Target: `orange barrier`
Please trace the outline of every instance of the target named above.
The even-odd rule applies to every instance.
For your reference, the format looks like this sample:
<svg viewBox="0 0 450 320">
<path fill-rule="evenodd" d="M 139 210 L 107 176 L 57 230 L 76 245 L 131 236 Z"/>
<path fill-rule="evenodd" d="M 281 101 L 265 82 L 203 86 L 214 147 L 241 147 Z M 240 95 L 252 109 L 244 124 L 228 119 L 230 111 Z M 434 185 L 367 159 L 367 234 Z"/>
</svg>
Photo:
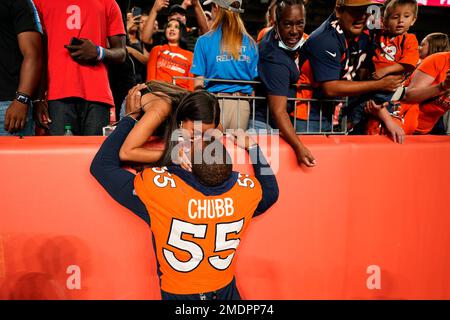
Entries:
<svg viewBox="0 0 450 320">
<path fill-rule="evenodd" d="M 330 137 L 311 136 L 302 138 L 319 161 L 316 168 L 308 169 L 298 167 L 291 151 L 284 141 L 280 143 L 280 167 L 277 175 L 280 187 L 280 201 L 268 212 L 255 220 L 242 242 L 237 258 L 237 281 L 244 299 L 450 299 L 450 214 L 447 200 L 450 177 L 450 137 L 408 137 L 405 145 L 396 145 L 384 137 Z M 113 201 L 89 173 L 90 163 L 103 138 L 99 137 L 33 137 L 24 139 L 0 138 L 1 207 L 0 212 L 0 299 L 160 299 L 150 230 L 145 223 Z"/>
</svg>

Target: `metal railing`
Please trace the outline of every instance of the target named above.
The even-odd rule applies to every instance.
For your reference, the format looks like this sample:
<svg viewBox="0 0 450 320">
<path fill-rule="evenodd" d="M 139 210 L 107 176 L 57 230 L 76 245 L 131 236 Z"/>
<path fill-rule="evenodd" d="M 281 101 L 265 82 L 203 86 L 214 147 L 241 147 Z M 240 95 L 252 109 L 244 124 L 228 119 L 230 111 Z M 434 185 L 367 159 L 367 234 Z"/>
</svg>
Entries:
<svg viewBox="0 0 450 320">
<path fill-rule="evenodd" d="M 291 121 L 297 134 L 304 135 L 344 135 L 348 134 L 347 123 L 347 118 L 344 111 L 349 98 L 335 99 L 292 98 L 287 98 L 288 102 L 293 100 L 294 106 L 293 115 L 290 114 Z M 251 117 L 249 121 L 248 129 L 259 130 L 254 127 L 256 119 L 256 101 L 267 101 L 266 97 L 260 96 L 221 95 L 217 92 L 216 97 L 221 100 L 238 100 L 237 124 L 239 123 L 240 107 L 239 101 L 244 100 L 251 102 Z M 195 78 L 189 77 L 173 76 L 173 83 L 175 86 L 178 80 L 188 80 L 193 81 L 198 80 L 218 83 L 222 83 L 246 85 L 252 85 L 254 93 L 255 91 L 255 85 L 261 85 L 262 83 L 258 81 L 238 80 L 215 79 L 209 78 Z M 307 119 L 298 119 L 306 122 L 306 131 L 297 131 L 297 111 L 299 103 L 307 103 Z M 310 130 L 310 124 L 312 120 L 310 119 L 311 113 L 312 103 L 319 103 L 319 120 L 314 120 L 319 122 L 319 131 Z M 324 103 L 328 104 L 325 108 L 339 109 L 338 114 L 333 113 L 330 120 L 324 117 Z M 272 132 L 270 122 L 270 111 L 266 102 L 266 129 L 268 133 Z M 314 90 L 311 86 L 303 84 L 294 86 L 307 90 Z M 327 121 L 331 130 L 324 131 L 324 121 Z"/>
</svg>

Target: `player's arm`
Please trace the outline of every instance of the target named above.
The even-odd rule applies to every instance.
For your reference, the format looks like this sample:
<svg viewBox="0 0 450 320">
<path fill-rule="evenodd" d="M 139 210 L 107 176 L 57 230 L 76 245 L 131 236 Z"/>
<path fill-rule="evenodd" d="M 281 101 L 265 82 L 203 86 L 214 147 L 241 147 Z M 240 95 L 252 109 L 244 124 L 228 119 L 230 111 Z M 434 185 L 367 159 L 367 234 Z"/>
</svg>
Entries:
<svg viewBox="0 0 450 320">
<path fill-rule="evenodd" d="M 262 188 L 262 198 L 257 207 L 253 216 L 257 216 L 262 214 L 268 210 L 278 200 L 279 194 L 279 190 L 278 185 L 275 174 L 273 172 L 270 166 L 265 158 L 263 153 L 257 144 L 251 146 L 248 150 L 253 167 L 256 179 L 258 180 Z"/>
<path fill-rule="evenodd" d="M 419 69 L 414 74 L 412 78 L 411 82 L 406 91 L 406 94 L 404 100 L 407 102 L 415 102 L 420 103 L 429 99 L 439 96 L 443 94 L 450 89 L 450 69 L 447 70 L 446 79 L 440 83 L 433 85 L 435 78 Z"/>
<path fill-rule="evenodd" d="M 146 207 L 137 196 L 133 194 L 134 188 L 134 183 L 135 175 L 128 171 L 120 167 L 119 151 L 122 145 L 129 133 L 137 121 L 130 117 L 126 117 L 120 121 L 116 128 L 108 138 L 104 142 L 94 158 L 90 168 L 90 172 L 111 196 L 122 205 L 129 209 L 149 224 L 150 220 Z M 135 87 L 130 92 L 137 88 Z"/>
<path fill-rule="evenodd" d="M 233 134 L 236 143 L 239 147 L 243 148 L 249 152 L 250 159 L 252 163 L 256 179 L 259 181 L 262 189 L 262 198 L 257 207 L 253 216 L 258 216 L 265 212 L 278 200 L 279 192 L 278 184 L 275 176 L 263 153 L 259 147 L 242 129 L 237 129 Z"/>
</svg>

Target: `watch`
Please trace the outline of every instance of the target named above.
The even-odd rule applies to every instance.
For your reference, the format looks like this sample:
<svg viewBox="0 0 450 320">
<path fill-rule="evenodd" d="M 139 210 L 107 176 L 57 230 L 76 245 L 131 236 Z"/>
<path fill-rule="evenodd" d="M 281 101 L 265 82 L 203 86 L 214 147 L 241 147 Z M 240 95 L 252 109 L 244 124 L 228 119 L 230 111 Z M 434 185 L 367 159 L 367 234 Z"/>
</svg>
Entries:
<svg viewBox="0 0 450 320">
<path fill-rule="evenodd" d="M 16 92 L 16 95 L 15 100 L 16 100 L 21 103 L 29 105 L 31 102 L 31 97 L 26 94 L 20 92 Z"/>
</svg>

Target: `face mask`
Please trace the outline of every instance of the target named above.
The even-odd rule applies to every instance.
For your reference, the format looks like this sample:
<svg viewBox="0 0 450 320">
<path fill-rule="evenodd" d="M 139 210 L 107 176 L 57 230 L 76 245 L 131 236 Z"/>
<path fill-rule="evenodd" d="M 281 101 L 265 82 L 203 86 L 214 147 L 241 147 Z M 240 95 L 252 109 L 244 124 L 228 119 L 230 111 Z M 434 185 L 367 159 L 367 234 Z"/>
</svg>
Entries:
<svg viewBox="0 0 450 320">
<path fill-rule="evenodd" d="M 285 44 L 282 39 L 277 28 L 276 32 L 279 39 L 278 46 L 279 44 L 279 47 L 285 50 L 293 52 L 298 50 L 304 43 L 305 41 L 303 37 L 300 40 L 294 47 L 290 47 Z"/>
</svg>

